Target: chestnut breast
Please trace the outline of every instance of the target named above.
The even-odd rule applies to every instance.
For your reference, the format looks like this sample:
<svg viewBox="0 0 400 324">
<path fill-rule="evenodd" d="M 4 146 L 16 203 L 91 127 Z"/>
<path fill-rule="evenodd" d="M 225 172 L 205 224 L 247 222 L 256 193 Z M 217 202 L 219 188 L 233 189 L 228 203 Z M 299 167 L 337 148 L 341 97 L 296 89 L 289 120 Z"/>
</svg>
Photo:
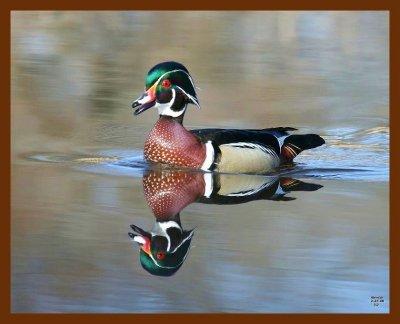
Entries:
<svg viewBox="0 0 400 324">
<path fill-rule="evenodd" d="M 146 201 L 156 217 L 157 221 L 164 221 L 168 220 L 173 216 L 177 214 L 188 205 L 192 203 L 204 194 L 205 182 L 204 184 L 203 174 L 199 172 L 179 172 L 171 171 L 167 172 L 151 171 L 143 177 L 143 185 Z"/>
<path fill-rule="evenodd" d="M 178 122 L 171 118 L 161 116 L 151 131 L 145 143 L 144 150 L 144 155 L 145 159 L 156 163 L 162 163 L 177 166 L 195 168 L 200 168 L 202 165 L 206 157 L 206 150 L 205 146 L 197 137 L 187 130 Z"/>
</svg>

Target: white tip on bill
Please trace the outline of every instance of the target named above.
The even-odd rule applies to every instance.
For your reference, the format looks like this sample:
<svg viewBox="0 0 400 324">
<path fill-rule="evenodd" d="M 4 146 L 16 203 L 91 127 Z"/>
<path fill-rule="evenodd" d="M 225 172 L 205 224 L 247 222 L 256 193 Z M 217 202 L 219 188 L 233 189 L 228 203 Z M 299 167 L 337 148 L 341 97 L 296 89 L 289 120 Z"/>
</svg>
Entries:
<svg viewBox="0 0 400 324">
<path fill-rule="evenodd" d="M 141 244 L 145 244 L 146 241 L 145 240 L 143 237 L 138 235 L 139 236 L 135 236 L 133 239 L 134 241 Z"/>
</svg>

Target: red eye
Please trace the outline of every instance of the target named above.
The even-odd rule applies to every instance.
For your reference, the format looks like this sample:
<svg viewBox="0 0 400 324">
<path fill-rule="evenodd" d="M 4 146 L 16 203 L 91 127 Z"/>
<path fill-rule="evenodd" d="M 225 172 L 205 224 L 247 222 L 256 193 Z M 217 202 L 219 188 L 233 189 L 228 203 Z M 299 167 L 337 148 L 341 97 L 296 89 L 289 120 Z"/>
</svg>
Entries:
<svg viewBox="0 0 400 324">
<path fill-rule="evenodd" d="M 171 82 L 167 79 L 166 79 L 162 81 L 162 86 L 165 88 L 169 88 L 171 86 Z"/>
<path fill-rule="evenodd" d="M 156 257 L 158 258 L 156 259 L 163 260 L 165 258 L 166 254 L 163 252 L 157 252 Z"/>
</svg>

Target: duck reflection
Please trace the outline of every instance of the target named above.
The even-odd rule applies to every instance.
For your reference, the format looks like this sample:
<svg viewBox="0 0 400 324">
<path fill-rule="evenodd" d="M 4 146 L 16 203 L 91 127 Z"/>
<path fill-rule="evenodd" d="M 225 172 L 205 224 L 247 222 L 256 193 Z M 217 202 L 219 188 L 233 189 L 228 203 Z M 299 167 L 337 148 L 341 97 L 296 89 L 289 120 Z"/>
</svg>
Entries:
<svg viewBox="0 0 400 324">
<path fill-rule="evenodd" d="M 292 191 L 314 191 L 320 189 L 322 185 L 305 182 L 287 177 L 225 174 L 213 173 L 190 172 L 163 170 L 150 170 L 143 176 L 143 186 L 145 198 L 155 217 L 155 223 L 151 231 L 147 231 L 135 225 L 131 225 L 132 231 L 129 235 L 133 241 L 137 242 L 140 248 L 140 262 L 144 269 L 153 275 L 164 276 L 171 276 L 181 267 L 188 254 L 194 230 L 187 230 L 183 229 L 180 218 L 180 213 L 185 207 L 194 202 L 225 205 L 246 203 L 255 200 L 264 200 L 287 201 L 297 199 L 286 195 Z"/>
</svg>

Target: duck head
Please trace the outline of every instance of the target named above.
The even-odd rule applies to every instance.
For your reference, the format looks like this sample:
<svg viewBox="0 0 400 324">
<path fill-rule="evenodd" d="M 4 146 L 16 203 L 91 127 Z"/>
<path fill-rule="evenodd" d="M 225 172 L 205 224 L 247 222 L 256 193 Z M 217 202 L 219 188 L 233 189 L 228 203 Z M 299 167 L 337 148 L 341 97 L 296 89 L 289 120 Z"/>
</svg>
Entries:
<svg viewBox="0 0 400 324">
<path fill-rule="evenodd" d="M 143 268 L 151 274 L 159 276 L 171 276 L 181 267 L 188 254 L 193 234 L 193 230 L 183 230 L 180 224 L 179 215 L 176 215 L 175 220 L 160 222 L 156 222 L 150 233 L 135 225 L 131 225 L 131 228 L 135 233 L 129 232 L 131 239 L 139 244 L 140 250 L 140 262 Z"/>
<path fill-rule="evenodd" d="M 197 98 L 193 81 L 187 69 L 182 64 L 171 61 L 160 63 L 151 68 L 147 75 L 146 79 L 145 92 L 136 100 L 132 103 L 132 108 L 136 108 L 133 114 L 137 115 L 150 108 L 154 107 L 158 109 L 159 115 L 177 117 L 183 115 L 188 104 L 193 104 L 200 108 L 199 102 Z"/>
</svg>

